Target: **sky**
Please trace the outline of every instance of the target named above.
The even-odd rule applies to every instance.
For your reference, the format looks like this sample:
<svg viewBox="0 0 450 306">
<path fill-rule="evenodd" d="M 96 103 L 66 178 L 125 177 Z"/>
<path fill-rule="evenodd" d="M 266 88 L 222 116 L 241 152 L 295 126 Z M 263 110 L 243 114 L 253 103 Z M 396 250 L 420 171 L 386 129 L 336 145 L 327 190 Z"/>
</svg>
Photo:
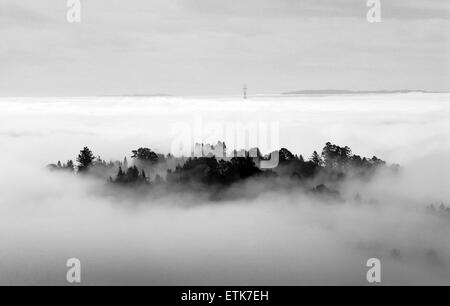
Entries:
<svg viewBox="0 0 450 306">
<path fill-rule="evenodd" d="M 81 23 L 68 23 L 66 16 L 68 9 L 64 0 L 0 0 L 0 96 L 69 96 L 166 94 L 175 95 L 241 95 L 243 84 L 248 84 L 249 94 L 275 94 L 288 91 L 312 89 L 386 90 L 405 89 L 418 89 L 434 91 L 450 91 L 450 2 L 446 0 L 381 0 L 381 23 L 368 23 L 366 16 L 368 9 L 365 0 L 249 0 L 229 1 L 207 0 L 81 0 Z"/>
</svg>

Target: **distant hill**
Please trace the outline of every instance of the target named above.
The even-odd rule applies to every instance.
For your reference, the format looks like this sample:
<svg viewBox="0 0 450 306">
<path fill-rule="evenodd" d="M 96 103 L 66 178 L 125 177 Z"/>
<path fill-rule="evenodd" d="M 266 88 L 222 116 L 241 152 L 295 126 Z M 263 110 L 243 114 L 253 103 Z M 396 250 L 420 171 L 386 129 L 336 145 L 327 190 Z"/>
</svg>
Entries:
<svg viewBox="0 0 450 306">
<path fill-rule="evenodd" d="M 283 93 L 283 95 L 346 95 L 369 94 L 391 94 L 400 93 L 404 94 L 409 93 L 445 93 L 443 92 L 437 92 L 421 90 L 388 90 L 366 91 L 362 91 L 342 90 L 304 90 L 300 91 L 295 91 Z"/>
</svg>

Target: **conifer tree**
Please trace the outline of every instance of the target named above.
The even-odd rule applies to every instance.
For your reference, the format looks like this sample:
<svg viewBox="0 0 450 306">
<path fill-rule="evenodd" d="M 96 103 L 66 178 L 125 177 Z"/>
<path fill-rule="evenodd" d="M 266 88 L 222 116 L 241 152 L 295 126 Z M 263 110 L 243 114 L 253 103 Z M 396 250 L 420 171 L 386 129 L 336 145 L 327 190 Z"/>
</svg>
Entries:
<svg viewBox="0 0 450 306">
<path fill-rule="evenodd" d="M 314 163 L 314 164 L 318 166 L 322 166 L 323 164 L 323 160 L 320 156 L 317 151 L 314 151 L 311 157 L 310 161 Z"/>
<path fill-rule="evenodd" d="M 87 147 L 84 148 L 84 149 L 80 151 L 80 155 L 79 153 L 77 160 L 78 164 L 78 171 L 81 172 L 87 171 L 92 165 L 95 158 L 94 155 L 91 150 Z"/>
</svg>

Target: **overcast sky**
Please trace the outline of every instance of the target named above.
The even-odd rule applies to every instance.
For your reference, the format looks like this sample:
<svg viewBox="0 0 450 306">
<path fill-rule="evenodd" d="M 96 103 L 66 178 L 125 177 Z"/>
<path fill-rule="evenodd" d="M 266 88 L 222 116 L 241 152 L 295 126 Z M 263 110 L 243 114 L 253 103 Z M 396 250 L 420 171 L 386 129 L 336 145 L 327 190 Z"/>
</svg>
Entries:
<svg viewBox="0 0 450 306">
<path fill-rule="evenodd" d="M 251 94 L 277 93 L 294 90 L 311 89 L 351 89 L 355 90 L 400 89 L 450 90 L 450 0 L 382 0 L 382 23 L 368 24 L 366 0 L 116 0 L 82 0 L 82 19 L 80 24 L 71 24 L 66 21 L 66 0 L 0 0 L 0 95 L 5 96 L 154 94 L 195 95 L 240 94 L 243 84 L 247 83 Z"/>
</svg>

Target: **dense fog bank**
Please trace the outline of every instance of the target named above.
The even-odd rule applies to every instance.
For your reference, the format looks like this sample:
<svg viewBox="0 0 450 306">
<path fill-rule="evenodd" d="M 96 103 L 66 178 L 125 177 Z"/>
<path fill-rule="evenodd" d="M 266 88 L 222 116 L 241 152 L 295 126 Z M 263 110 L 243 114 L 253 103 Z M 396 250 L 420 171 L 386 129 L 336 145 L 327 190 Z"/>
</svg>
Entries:
<svg viewBox="0 0 450 306">
<path fill-rule="evenodd" d="M 84 108 L 84 102 L 67 102 L 63 105 L 45 104 L 35 101 L 27 108 L 24 101 L 14 105 L 1 102 L 0 144 L 2 149 L 0 185 L 0 284 L 66 284 L 66 259 L 78 257 L 82 264 L 82 280 L 84 284 L 215 285 L 265 285 L 366 284 L 366 260 L 373 257 L 382 259 L 382 284 L 450 284 L 450 215 L 439 209 L 440 204 L 450 207 L 450 163 L 449 106 L 439 96 L 428 99 L 411 98 L 412 102 L 388 96 L 378 104 L 361 101 L 342 102 L 341 110 L 334 101 L 325 100 L 319 103 L 286 100 L 278 101 L 261 101 L 260 117 L 269 117 L 269 103 L 285 103 L 285 111 L 276 112 L 283 134 L 280 145 L 291 148 L 295 153 L 312 152 L 328 140 L 350 145 L 356 152 L 369 156 L 376 155 L 388 161 L 402 164 L 402 170 L 395 176 L 379 173 L 369 181 L 349 180 L 339 187 L 345 202 L 336 203 L 324 201 L 301 190 L 277 192 L 251 182 L 245 187 L 256 190 L 251 198 L 225 200 L 218 205 L 195 193 L 168 194 L 155 199 L 142 199 L 140 204 L 104 194 L 105 180 L 82 178 L 67 173 L 49 172 L 44 166 L 50 161 L 74 158 L 74 153 L 86 145 L 106 154 L 105 158 L 121 159 L 124 151 L 130 151 L 143 143 L 154 144 L 161 153 L 165 151 L 163 138 L 156 127 L 169 123 L 151 121 L 158 116 L 169 116 L 166 108 L 160 104 L 153 105 L 149 102 L 132 102 L 130 108 L 119 103 L 114 107 L 103 108 L 98 102 Z M 138 123 L 147 123 L 146 130 L 133 120 L 127 130 L 123 118 L 140 118 L 142 113 L 151 115 Z M 203 101 L 185 107 L 184 114 L 196 111 Z M 221 118 L 230 116 L 231 108 L 221 103 L 215 106 L 224 108 Z M 335 117 L 336 112 L 355 120 L 345 123 Z M 311 130 L 309 137 L 300 138 L 298 131 L 304 136 Z M 426 209 L 434 203 L 436 210 Z M 391 113 L 386 111 L 392 103 Z"/>
</svg>

